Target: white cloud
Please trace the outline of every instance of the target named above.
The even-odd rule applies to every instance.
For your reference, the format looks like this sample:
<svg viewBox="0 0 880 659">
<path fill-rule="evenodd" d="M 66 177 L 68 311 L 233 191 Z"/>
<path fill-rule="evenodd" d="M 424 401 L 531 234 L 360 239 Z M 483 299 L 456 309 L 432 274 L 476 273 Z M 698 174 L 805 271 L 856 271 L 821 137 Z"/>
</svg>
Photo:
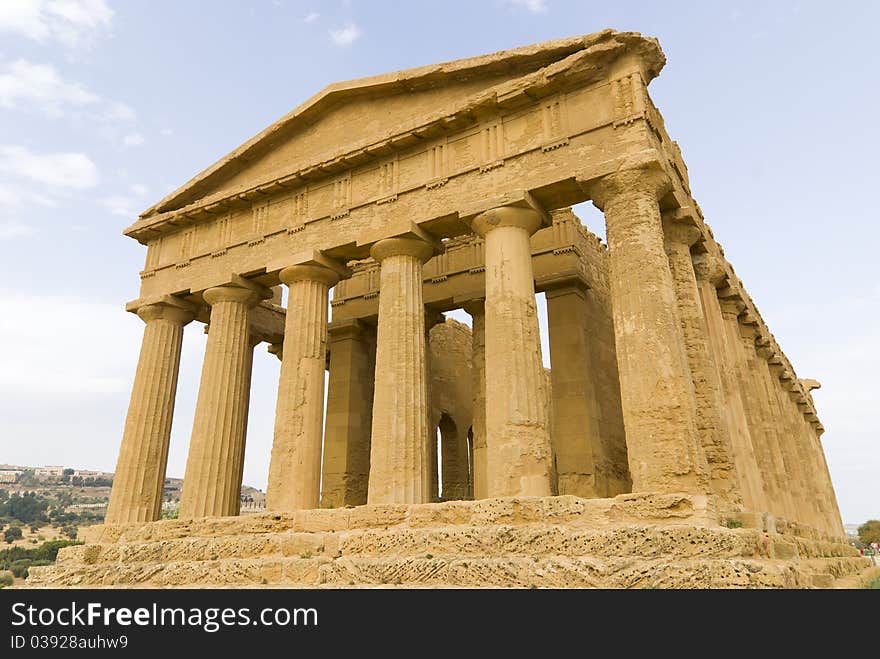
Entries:
<svg viewBox="0 0 880 659">
<path fill-rule="evenodd" d="M 505 0 L 507 4 L 519 8 L 524 9 L 532 13 L 543 13 L 549 10 L 545 0 Z"/>
<path fill-rule="evenodd" d="M 98 182 L 98 171 L 96 165 L 83 153 L 66 153 L 34 154 L 24 147 L 8 145 L 0 145 L 0 173 L 5 173 L 54 188 L 80 190 L 94 187 Z"/>
<path fill-rule="evenodd" d="M 131 186 L 132 192 L 139 196 L 145 196 L 149 191 L 148 187 L 140 183 L 136 183 Z"/>
<path fill-rule="evenodd" d="M 4 240 L 31 236 L 38 232 L 35 227 L 23 223 L 18 220 L 10 219 L 12 220 L 0 220 L 0 240 Z"/>
<path fill-rule="evenodd" d="M 40 194 L 34 193 L 19 186 L 4 185 L 0 183 L 0 215 L 10 212 L 15 212 L 29 205 L 37 205 L 45 207 L 53 207 L 56 205 L 53 200 Z"/>
<path fill-rule="evenodd" d="M 113 215 L 132 218 L 138 215 L 138 201 L 130 197 L 122 195 L 114 195 L 100 199 L 98 203 L 109 211 Z"/>
<path fill-rule="evenodd" d="M 126 122 L 133 123 L 136 119 L 136 113 L 132 108 L 124 103 L 116 101 L 108 101 L 106 109 L 102 113 L 99 118 L 112 122 Z"/>
<path fill-rule="evenodd" d="M 159 133 L 163 136 L 171 136 L 173 133 L 173 129 L 169 128 L 165 127 L 167 128 L 162 128 Z"/>
<path fill-rule="evenodd" d="M 342 28 L 337 30 L 331 29 L 328 32 L 332 41 L 337 45 L 344 46 L 352 44 L 362 35 L 362 31 L 360 27 L 350 21 Z"/>
<path fill-rule="evenodd" d="M 103 98 L 76 82 L 65 80 L 51 64 L 41 64 L 19 59 L 5 65 L 0 71 L 0 108 L 38 112 L 52 118 L 84 119 L 98 123 L 108 133 L 106 137 L 113 139 L 122 128 L 129 128 L 136 123 L 136 113 L 131 107 L 121 102 Z"/>
<path fill-rule="evenodd" d="M 320 18 L 320 14 L 316 12 L 310 12 L 304 17 L 303 21 L 308 24 L 313 23 Z"/>
<path fill-rule="evenodd" d="M 19 59 L 9 64 L 4 72 L 0 74 L 0 106 L 7 108 L 15 108 L 21 106 L 34 106 L 47 114 L 54 116 L 60 115 L 64 106 L 82 107 L 95 104 L 99 101 L 99 97 L 88 91 L 80 85 L 63 80 L 52 65 L 31 63 L 25 60 Z"/>
<path fill-rule="evenodd" d="M 145 144 L 145 139 L 142 134 L 137 132 L 133 132 L 128 134 L 124 136 L 123 141 L 123 146 L 127 147 L 132 146 L 139 146 Z"/>
<path fill-rule="evenodd" d="M 44 43 L 56 41 L 70 48 L 76 49 L 90 46 L 96 38 L 109 34 L 114 13 L 105 0 L 1 0 L 0 5 L 0 32 L 12 33 L 37 42 Z"/>
</svg>

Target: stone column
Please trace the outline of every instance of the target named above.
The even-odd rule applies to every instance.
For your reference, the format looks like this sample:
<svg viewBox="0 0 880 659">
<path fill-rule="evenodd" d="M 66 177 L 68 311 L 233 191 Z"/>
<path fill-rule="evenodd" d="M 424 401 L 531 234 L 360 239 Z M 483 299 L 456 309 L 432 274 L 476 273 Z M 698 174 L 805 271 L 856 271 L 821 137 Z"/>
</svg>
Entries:
<svg viewBox="0 0 880 659">
<path fill-rule="evenodd" d="M 721 387 L 724 417 L 728 431 L 727 445 L 733 458 L 734 467 L 743 503 L 746 509 L 754 512 L 763 510 L 764 502 L 763 485 L 752 445 L 741 392 L 736 374 L 736 363 L 732 346 L 726 327 L 716 289 L 723 279 L 723 272 L 716 258 L 708 254 L 701 254 L 694 263 L 700 297 L 708 333 L 709 347 Z"/>
<path fill-rule="evenodd" d="M 823 447 L 821 443 L 821 431 L 811 424 L 812 435 L 815 439 L 816 446 L 820 463 L 820 467 L 828 494 L 830 504 L 833 518 L 832 521 L 832 535 L 839 537 L 845 536 L 845 531 L 839 510 L 839 506 L 831 477 Z"/>
<path fill-rule="evenodd" d="M 593 375 L 594 367 L 591 357 L 590 342 L 596 320 L 591 318 L 586 303 L 588 292 L 583 284 L 579 282 L 546 291 L 551 365 L 551 387 L 553 402 L 553 442 L 556 458 L 558 493 L 590 498 L 609 496 L 606 479 L 606 458 L 600 431 L 601 413 Z"/>
<path fill-rule="evenodd" d="M 552 492 L 552 458 L 548 416 L 546 406 L 547 397 L 536 308 L 530 237 L 541 225 L 541 216 L 531 208 L 504 206 L 481 213 L 472 222 L 473 230 L 485 239 L 485 320 L 487 496 L 549 496 Z"/>
<path fill-rule="evenodd" d="M 719 299 L 726 337 L 728 360 L 732 377 L 731 388 L 736 388 L 741 402 L 741 409 L 737 409 L 737 413 L 741 413 L 747 433 L 743 437 L 742 452 L 747 464 L 747 473 L 754 469 L 755 481 L 760 483 L 754 510 L 764 512 L 771 511 L 771 503 L 778 498 L 773 482 L 770 478 L 771 469 L 766 448 L 766 440 L 754 391 L 751 386 L 751 372 L 743 351 L 739 327 L 738 317 L 743 309 L 743 303 L 736 298 L 726 297 Z"/>
<path fill-rule="evenodd" d="M 428 443 L 426 455 L 428 474 L 428 491 L 426 495 L 426 502 L 436 502 L 440 500 L 440 491 L 438 446 L 441 454 L 445 449 L 442 439 L 438 440 L 439 423 L 441 414 L 439 410 L 435 410 L 434 400 L 432 394 L 432 382 L 430 336 L 433 327 L 444 320 L 443 314 L 427 307 L 424 314 L 425 330 L 425 380 L 427 407 L 427 421 Z"/>
<path fill-rule="evenodd" d="M 836 530 L 835 511 L 832 504 L 833 498 L 829 496 L 828 484 L 819 455 L 821 451 L 816 437 L 804 416 L 804 411 L 806 404 L 801 395 L 799 388 L 793 380 L 790 384 L 789 396 L 793 404 L 795 424 L 802 441 L 809 464 L 810 489 L 816 499 L 820 524 L 817 528 L 823 533 L 834 534 Z"/>
<path fill-rule="evenodd" d="M 807 505 L 805 509 L 806 516 L 802 521 L 817 530 L 825 530 L 827 520 L 829 516 L 823 494 L 818 486 L 818 475 L 816 471 L 816 466 L 812 459 L 812 446 L 805 432 L 803 416 L 796 402 L 797 397 L 793 389 L 794 375 L 784 366 L 779 376 L 780 385 L 780 394 L 789 431 L 795 445 L 799 458 Z"/>
<path fill-rule="evenodd" d="M 697 284 L 690 248 L 702 237 L 699 229 L 688 220 L 666 217 L 663 224 L 666 250 L 673 279 L 688 363 L 693 385 L 696 420 L 702 451 L 707 463 L 710 489 L 724 505 L 734 510 L 742 506 L 742 497 L 735 472 L 721 393 L 721 386 L 709 346 L 708 330 Z"/>
<path fill-rule="evenodd" d="M 767 360 L 772 379 L 773 398 L 771 399 L 776 411 L 775 417 L 780 428 L 785 464 L 790 469 L 788 484 L 795 494 L 797 513 L 793 521 L 814 527 L 818 514 L 818 510 L 809 480 L 808 472 L 805 465 L 805 454 L 793 423 L 791 404 L 784 382 L 791 378 L 786 373 L 780 356 L 774 352 Z"/>
<path fill-rule="evenodd" d="M 664 247 L 659 201 L 669 184 L 665 174 L 651 170 L 630 170 L 607 175 L 591 186 L 592 200 L 605 214 L 609 251 L 610 289 L 628 457 L 634 492 L 706 492 L 708 476 L 697 452 L 698 443 L 692 389 L 672 276 Z"/>
<path fill-rule="evenodd" d="M 786 440 L 784 431 L 780 424 L 778 407 L 775 402 L 774 379 L 770 372 L 766 359 L 773 353 L 757 343 L 761 340 L 757 335 L 751 339 L 751 348 L 754 352 L 754 376 L 758 378 L 760 396 L 763 402 L 767 435 L 771 441 L 771 449 L 773 453 L 777 481 L 782 503 L 782 516 L 787 520 L 795 521 L 798 517 L 797 499 L 802 495 L 796 488 L 792 478 L 793 466 L 784 449 L 784 444 Z"/>
<path fill-rule="evenodd" d="M 183 333 L 183 327 L 194 318 L 193 310 L 184 302 L 170 301 L 140 307 L 136 313 L 146 324 L 114 478 L 110 501 L 105 519 L 105 524 L 116 524 L 154 521 L 160 516 L 170 435 L 177 385 Z"/>
<path fill-rule="evenodd" d="M 468 450 L 466 434 L 467 429 L 461 429 L 456 426 L 453 419 L 447 415 L 442 415 L 438 425 L 438 430 L 440 434 L 442 467 L 442 500 L 462 500 L 469 498 L 469 487 Z"/>
<path fill-rule="evenodd" d="M 379 241 L 371 248 L 371 256 L 380 263 L 380 286 L 374 400 L 373 404 L 368 503 L 422 503 L 427 501 L 429 488 L 425 324 L 422 285 L 423 265 L 433 254 L 432 245 L 417 239 L 393 238 Z"/>
<path fill-rule="evenodd" d="M 743 323 L 743 318 L 748 319 L 748 314 L 741 314 L 732 329 L 738 334 L 742 368 L 740 368 L 741 382 L 747 404 L 747 414 L 750 420 L 751 435 L 762 472 L 768 511 L 779 517 L 785 517 L 788 510 L 783 472 L 784 462 L 779 451 L 775 428 L 775 422 L 768 400 L 769 394 L 762 385 L 755 343 L 756 334 L 753 327 Z"/>
<path fill-rule="evenodd" d="M 210 516 L 233 516 L 238 509 L 241 483 L 237 481 L 238 470 L 235 459 L 247 420 L 246 390 L 249 384 L 252 347 L 249 325 L 250 309 L 260 302 L 261 295 L 254 290 L 235 286 L 221 286 L 206 290 L 202 296 L 211 307 L 211 318 L 180 504 L 179 518 L 186 519 Z"/>
<path fill-rule="evenodd" d="M 236 497 L 232 503 L 234 510 L 232 514 L 237 516 L 240 512 L 240 490 L 243 479 L 243 468 L 245 456 L 252 375 L 254 348 L 261 342 L 260 338 L 250 335 L 249 340 L 249 349 L 246 354 L 246 361 L 244 369 L 247 379 L 240 391 L 243 398 L 241 402 L 244 412 L 244 419 L 241 425 L 241 432 L 237 440 L 233 454 L 235 462 L 235 471 L 234 482 L 239 484 Z"/>
<path fill-rule="evenodd" d="M 332 321 L 329 327 L 330 356 L 323 464 L 322 507 L 329 508 L 362 505 L 367 503 L 367 489 L 370 467 L 371 430 L 375 367 L 375 329 L 356 319 Z"/>
<path fill-rule="evenodd" d="M 472 460 L 473 499 L 487 499 L 487 465 L 486 442 L 486 370 L 485 347 L 485 307 L 483 299 L 475 299 L 464 304 L 463 308 L 472 318 L 472 369 L 473 385 Z"/>
<path fill-rule="evenodd" d="M 289 289 L 283 346 L 283 356 L 278 391 L 274 437 L 271 455 L 266 500 L 267 510 L 277 511 L 319 508 L 324 406 L 324 379 L 326 366 L 329 289 L 340 280 L 339 273 L 322 265 L 294 265 L 280 271 L 279 278 Z"/>
</svg>

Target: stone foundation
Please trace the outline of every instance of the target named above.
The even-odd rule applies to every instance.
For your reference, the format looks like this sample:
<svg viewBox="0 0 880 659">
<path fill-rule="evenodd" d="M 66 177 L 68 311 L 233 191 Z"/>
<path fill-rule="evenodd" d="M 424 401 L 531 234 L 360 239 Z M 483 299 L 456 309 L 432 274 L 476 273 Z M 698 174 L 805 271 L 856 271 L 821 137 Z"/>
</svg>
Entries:
<svg viewBox="0 0 880 659">
<path fill-rule="evenodd" d="M 29 587 L 317 587 L 564 588 L 803 588 L 832 586 L 835 579 L 863 571 L 870 563 L 842 540 L 827 537 L 812 529 L 778 523 L 768 516 L 743 516 L 735 522 L 715 510 L 708 497 L 688 494 L 626 494 L 604 499 L 583 499 L 571 496 L 492 499 L 404 505 L 391 504 L 244 516 L 87 527 L 80 532 L 87 544 L 61 549 L 56 565 L 32 568 Z"/>
</svg>

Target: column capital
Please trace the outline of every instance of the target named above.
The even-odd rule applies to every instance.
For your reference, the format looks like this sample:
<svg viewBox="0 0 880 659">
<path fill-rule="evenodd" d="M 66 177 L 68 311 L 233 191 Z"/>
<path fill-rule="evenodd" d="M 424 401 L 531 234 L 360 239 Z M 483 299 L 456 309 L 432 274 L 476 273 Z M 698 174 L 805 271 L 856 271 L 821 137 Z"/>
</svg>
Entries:
<svg viewBox="0 0 880 659">
<path fill-rule="evenodd" d="M 517 206 L 499 206 L 480 213 L 471 220 L 471 229 L 483 238 L 492 230 L 501 227 L 517 227 L 525 230 L 531 235 L 543 226 L 543 218 L 541 214 L 531 207 Z"/>
<path fill-rule="evenodd" d="M 481 315 L 485 313 L 485 298 L 475 298 L 462 304 L 461 307 L 465 312 L 472 316 Z"/>
<path fill-rule="evenodd" d="M 443 313 L 427 306 L 425 308 L 425 331 L 428 332 L 435 326 L 445 322 L 445 317 Z"/>
<path fill-rule="evenodd" d="M 723 315 L 737 318 L 744 308 L 745 306 L 743 302 L 737 298 L 733 297 L 719 297 L 719 304 Z"/>
<path fill-rule="evenodd" d="M 212 306 L 220 302 L 224 302 L 229 301 L 242 303 L 249 307 L 255 307 L 263 298 L 257 291 L 232 285 L 225 285 L 207 289 L 203 293 L 203 298 L 208 305 Z"/>
<path fill-rule="evenodd" d="M 329 287 L 335 286 L 342 277 L 340 272 L 323 265 L 315 264 L 300 264 L 287 267 L 283 269 L 279 272 L 279 278 L 281 282 L 289 286 L 294 283 L 300 281 L 315 281 L 324 284 Z"/>
<path fill-rule="evenodd" d="M 367 327 L 364 322 L 354 317 L 349 319 L 335 320 L 329 323 L 328 328 L 328 333 L 330 341 L 361 338 Z"/>
<path fill-rule="evenodd" d="M 278 360 L 283 362 L 283 343 L 277 343 L 273 344 L 269 344 L 267 348 L 267 352 L 276 356 Z"/>
<path fill-rule="evenodd" d="M 758 336 L 757 328 L 755 323 L 744 321 L 743 319 L 748 317 L 749 314 L 739 315 L 738 322 L 739 320 L 739 329 L 741 336 L 748 339 L 753 343 L 755 343 Z"/>
<path fill-rule="evenodd" d="M 702 236 L 700 229 L 689 219 L 677 219 L 668 214 L 662 214 L 662 223 L 664 235 L 669 243 L 681 245 L 689 248 L 698 242 Z"/>
<path fill-rule="evenodd" d="M 698 281 L 706 281 L 717 287 L 724 281 L 726 275 L 721 258 L 709 252 L 701 252 L 693 255 L 693 264 L 696 277 Z"/>
<path fill-rule="evenodd" d="M 139 317 L 147 324 L 156 320 L 166 320 L 181 326 L 185 325 L 192 321 L 195 317 L 195 307 L 181 300 L 178 304 L 167 301 L 161 301 L 155 303 L 147 304 L 138 308 L 136 312 Z"/>
<path fill-rule="evenodd" d="M 587 293 L 590 287 L 584 281 L 579 278 L 574 278 L 563 281 L 555 282 L 545 288 L 544 292 L 547 299 L 569 295 L 574 295 L 586 299 Z"/>
<path fill-rule="evenodd" d="M 370 256 L 375 260 L 380 263 L 385 259 L 392 256 L 404 255 L 418 258 L 423 263 L 427 262 L 434 254 L 434 246 L 425 241 L 418 238 L 386 238 L 374 243 L 370 250 Z"/>
<path fill-rule="evenodd" d="M 627 198 L 648 196 L 657 201 L 667 192 L 671 189 L 671 182 L 667 174 L 659 168 L 653 167 L 644 167 L 615 172 L 595 180 L 586 185 L 587 191 L 596 207 L 603 211 L 608 203 L 619 197 Z"/>
</svg>

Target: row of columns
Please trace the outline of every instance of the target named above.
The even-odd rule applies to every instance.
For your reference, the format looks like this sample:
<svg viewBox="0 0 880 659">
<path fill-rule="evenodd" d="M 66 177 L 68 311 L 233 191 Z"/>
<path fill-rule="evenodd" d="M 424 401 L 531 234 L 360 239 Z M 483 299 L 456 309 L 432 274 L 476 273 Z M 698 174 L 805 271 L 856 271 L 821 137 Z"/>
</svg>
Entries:
<svg viewBox="0 0 880 659">
<path fill-rule="evenodd" d="M 709 492 L 727 509 L 768 512 L 838 536 L 844 532 L 817 431 L 798 408 L 796 389 L 790 386 L 791 374 L 781 369 L 781 360 L 757 332 L 757 320 L 749 315 L 737 291 L 727 286 L 721 263 L 708 253 L 693 254 L 701 233 L 683 211 L 661 214 L 660 200 L 669 189 L 669 180 L 660 170 L 641 169 L 614 173 L 591 185 L 594 203 L 605 212 L 609 253 L 613 316 L 628 456 L 634 491 Z"/>
<path fill-rule="evenodd" d="M 543 224 L 537 210 L 512 206 L 493 209 L 478 216 L 472 225 L 486 240 L 486 300 L 467 305 L 474 318 L 474 353 L 484 355 L 474 370 L 475 386 L 487 403 L 478 406 L 473 431 L 474 472 L 485 476 L 474 483 L 476 497 L 551 494 L 552 460 L 529 238 Z M 434 253 L 435 245 L 419 238 L 390 238 L 375 243 L 370 254 L 380 265 L 380 304 L 374 365 L 356 363 L 363 350 L 335 351 L 331 359 L 343 362 L 331 371 L 351 379 L 373 366 L 375 387 L 370 415 L 370 448 L 367 503 L 416 503 L 429 501 L 430 485 L 425 315 L 422 294 L 422 266 Z M 247 420 L 253 345 L 248 312 L 270 293 L 245 282 L 205 290 L 203 297 L 212 312 L 180 508 L 180 518 L 237 515 Z M 275 429 L 267 492 L 267 510 L 286 510 L 318 507 L 320 494 L 325 359 L 328 336 L 327 310 L 329 291 L 345 270 L 320 263 L 286 267 L 278 276 L 289 288 Z M 184 325 L 195 317 L 188 304 L 170 299 L 138 310 L 146 326 L 108 514 L 108 523 L 156 520 L 160 507 Z M 329 431 L 359 435 L 331 445 L 344 451 L 364 437 L 365 410 L 353 419 L 351 401 L 329 402 L 327 413 Z M 353 489 L 333 482 L 358 471 L 349 469 L 354 454 L 325 455 L 324 464 L 344 464 L 346 468 L 325 472 L 330 498 Z M 362 341 L 361 328 L 349 328 L 348 341 Z M 493 378 L 486 379 L 485 362 L 493 364 Z M 333 388 L 345 396 L 345 384 Z"/>
<path fill-rule="evenodd" d="M 659 200 L 670 185 L 663 172 L 641 169 L 614 173 L 590 185 L 591 198 L 605 213 L 609 255 L 609 279 L 623 422 L 633 491 L 708 492 L 733 509 L 768 511 L 836 533 L 841 523 L 817 436 L 782 384 L 790 374 L 775 371 L 774 355 L 761 350 L 753 324 L 706 256 L 695 259 L 692 249 L 700 232 L 677 217 L 661 215 Z M 323 441 L 325 355 L 327 351 L 329 290 L 347 271 L 329 261 L 295 265 L 279 272 L 289 294 L 267 498 L 268 510 L 315 508 L 320 504 L 323 445 L 325 500 L 335 505 L 366 503 L 419 503 L 429 501 L 430 481 L 425 315 L 422 293 L 422 265 L 434 254 L 435 245 L 419 237 L 381 239 L 370 251 L 380 266 L 379 313 L 374 364 L 358 346 L 371 339 L 357 323 L 339 329 L 331 356 L 331 378 L 339 378 L 327 407 L 327 431 L 335 441 Z M 554 471 L 529 238 L 542 224 L 542 216 L 531 207 L 505 206 L 489 210 L 472 219 L 472 229 L 485 239 L 485 299 L 465 307 L 473 316 L 474 387 L 478 395 L 473 429 L 474 497 L 549 495 L 553 492 Z M 180 507 L 181 518 L 238 514 L 253 343 L 248 313 L 268 292 L 243 281 L 204 292 L 212 317 Z M 194 315 L 186 304 L 170 299 L 138 310 L 146 326 L 107 522 L 129 522 L 155 520 L 160 507 L 183 327 Z M 375 374 L 371 408 L 356 404 L 371 370 Z M 368 463 L 353 447 L 366 439 L 370 448 Z"/>
</svg>

